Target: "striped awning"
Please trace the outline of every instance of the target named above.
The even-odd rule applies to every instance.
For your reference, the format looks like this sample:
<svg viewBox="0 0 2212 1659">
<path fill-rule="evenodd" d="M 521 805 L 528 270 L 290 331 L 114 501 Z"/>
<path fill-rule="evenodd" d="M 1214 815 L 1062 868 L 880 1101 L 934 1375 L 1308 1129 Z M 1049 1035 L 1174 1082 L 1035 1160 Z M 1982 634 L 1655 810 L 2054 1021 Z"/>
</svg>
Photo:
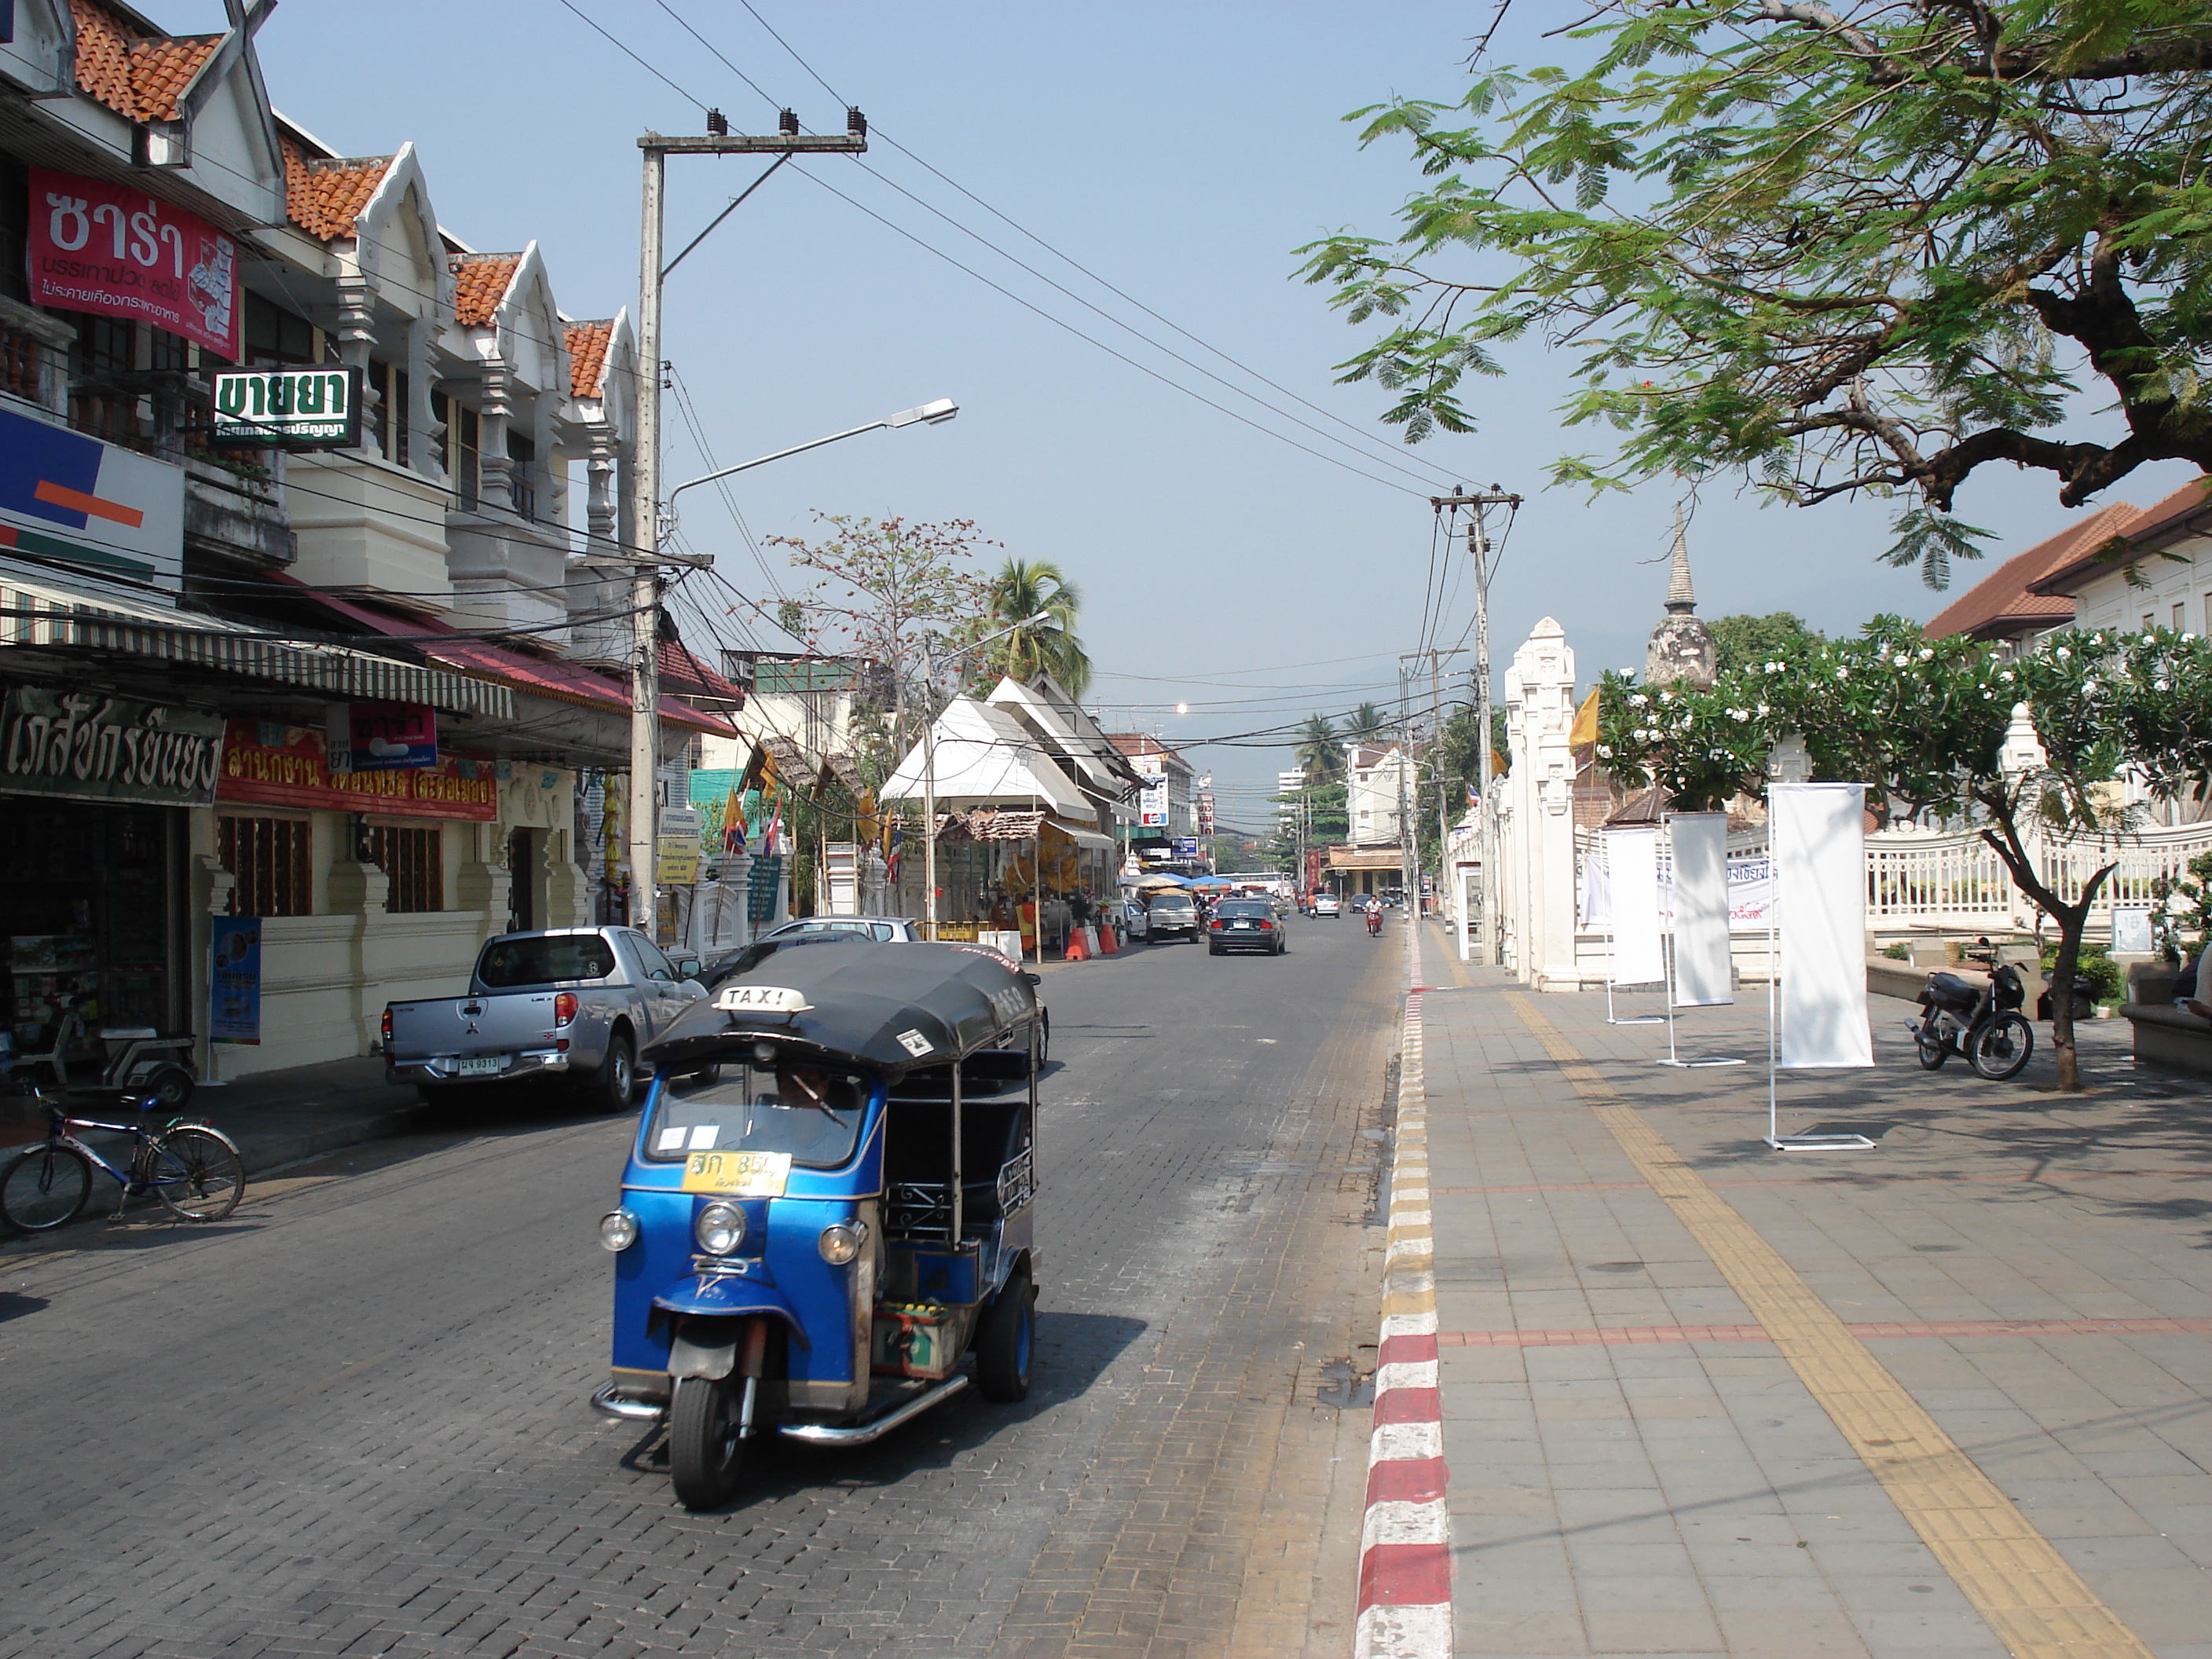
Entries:
<svg viewBox="0 0 2212 1659">
<path fill-rule="evenodd" d="M 511 689 L 465 674 L 337 645 L 290 641 L 273 632 L 211 616 L 164 609 L 155 603 L 28 579 L 12 569 L 0 569 L 0 652 L 10 646 L 87 650 L 149 659 L 307 690 L 346 700 L 421 702 L 443 710 L 509 720 L 515 716 Z"/>
</svg>

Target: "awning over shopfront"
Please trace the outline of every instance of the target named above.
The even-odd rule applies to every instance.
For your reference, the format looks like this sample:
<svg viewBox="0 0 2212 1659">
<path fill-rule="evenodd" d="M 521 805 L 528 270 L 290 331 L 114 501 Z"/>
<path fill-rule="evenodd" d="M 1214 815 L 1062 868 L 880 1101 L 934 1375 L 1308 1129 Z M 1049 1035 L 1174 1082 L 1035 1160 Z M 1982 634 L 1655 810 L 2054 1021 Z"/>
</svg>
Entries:
<svg viewBox="0 0 2212 1659">
<path fill-rule="evenodd" d="M 1092 805 L 1051 760 L 1040 755 L 1037 741 L 1006 710 L 968 698 L 955 698 L 938 718 L 934 729 L 935 793 L 940 807 L 995 805 L 1008 809 L 1046 809 L 1064 817 L 1079 820 L 1094 818 Z M 915 800 L 923 794 L 925 746 L 917 744 L 879 792 L 884 800 Z"/>
<path fill-rule="evenodd" d="M 1397 847 L 1361 848 L 1342 846 L 1332 846 L 1328 850 L 1326 867 L 1333 871 L 1352 872 L 1374 871 L 1402 872 L 1404 855 Z"/>
<path fill-rule="evenodd" d="M 416 664 L 339 645 L 289 641 L 273 632 L 220 617 L 165 608 L 158 601 L 65 581 L 48 573 L 0 562 L 0 653 L 9 647 L 84 650 L 142 658 L 303 689 L 347 700 L 422 702 L 450 712 L 510 720 L 515 713 L 509 688 L 448 667 Z"/>
<path fill-rule="evenodd" d="M 470 675 L 516 690 L 610 714 L 627 714 L 631 703 L 629 686 L 573 662 L 537 656 L 466 636 L 441 623 L 392 615 L 375 606 L 324 593 L 280 575 L 275 580 L 293 592 L 356 623 L 388 636 L 405 636 L 423 654 Z M 696 710 L 665 695 L 658 704 L 664 726 L 727 738 L 738 735 L 728 720 Z"/>
</svg>

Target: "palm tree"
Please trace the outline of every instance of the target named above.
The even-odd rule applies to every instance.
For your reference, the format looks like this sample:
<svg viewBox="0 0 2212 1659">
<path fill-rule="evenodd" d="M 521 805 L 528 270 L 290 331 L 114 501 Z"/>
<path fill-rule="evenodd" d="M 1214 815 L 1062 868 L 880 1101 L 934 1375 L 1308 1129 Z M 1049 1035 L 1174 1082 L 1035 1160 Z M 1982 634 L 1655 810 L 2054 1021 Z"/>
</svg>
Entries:
<svg viewBox="0 0 2212 1659">
<path fill-rule="evenodd" d="M 1073 698 L 1080 698 L 1087 690 L 1092 672 L 1090 659 L 1075 631 L 1081 602 L 1080 592 L 1050 560 L 1026 561 L 1009 558 L 993 580 L 989 591 L 988 633 L 1042 615 L 1046 619 L 1033 625 L 1016 627 L 989 650 L 995 665 L 1010 678 L 1025 682 L 1041 672 L 1049 673 Z"/>
<path fill-rule="evenodd" d="M 1344 758 L 1340 733 L 1334 723 L 1326 715 L 1316 714 L 1310 716 L 1302 728 L 1294 757 L 1310 783 L 1324 783 L 1334 781 L 1341 772 Z"/>
<path fill-rule="evenodd" d="M 1370 701 L 1363 702 L 1346 717 L 1342 733 L 1344 741 L 1367 744 L 1381 740 L 1389 719 L 1377 704 Z"/>
</svg>

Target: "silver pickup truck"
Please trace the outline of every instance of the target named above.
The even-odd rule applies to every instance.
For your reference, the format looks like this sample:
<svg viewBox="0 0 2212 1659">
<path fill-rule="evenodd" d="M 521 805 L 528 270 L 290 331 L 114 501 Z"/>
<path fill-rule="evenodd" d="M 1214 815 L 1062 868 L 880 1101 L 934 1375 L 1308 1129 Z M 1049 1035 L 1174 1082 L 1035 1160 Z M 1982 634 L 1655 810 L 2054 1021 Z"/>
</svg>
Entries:
<svg viewBox="0 0 2212 1659">
<path fill-rule="evenodd" d="M 489 939 L 478 957 L 467 996 L 386 1004 L 381 1033 L 388 1082 L 414 1085 L 427 1101 L 474 1084 L 535 1077 L 572 1083 L 610 1111 L 625 1109 L 635 1094 L 640 1049 L 707 992 L 697 981 L 697 958 L 666 956 L 635 928 L 607 927 L 509 933 Z"/>
</svg>

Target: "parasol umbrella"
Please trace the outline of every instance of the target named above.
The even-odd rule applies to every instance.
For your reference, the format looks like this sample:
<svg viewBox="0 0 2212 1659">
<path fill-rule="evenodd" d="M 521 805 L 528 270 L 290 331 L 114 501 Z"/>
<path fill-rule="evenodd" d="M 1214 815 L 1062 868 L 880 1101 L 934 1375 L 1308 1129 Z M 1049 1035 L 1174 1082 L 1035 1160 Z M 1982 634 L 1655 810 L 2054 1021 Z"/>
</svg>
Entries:
<svg viewBox="0 0 2212 1659">
<path fill-rule="evenodd" d="M 1164 872 L 1152 872 L 1129 879 L 1124 884 L 1142 890 L 1155 890 L 1164 888 L 1187 888 L 1193 884 L 1188 878 Z"/>
</svg>

